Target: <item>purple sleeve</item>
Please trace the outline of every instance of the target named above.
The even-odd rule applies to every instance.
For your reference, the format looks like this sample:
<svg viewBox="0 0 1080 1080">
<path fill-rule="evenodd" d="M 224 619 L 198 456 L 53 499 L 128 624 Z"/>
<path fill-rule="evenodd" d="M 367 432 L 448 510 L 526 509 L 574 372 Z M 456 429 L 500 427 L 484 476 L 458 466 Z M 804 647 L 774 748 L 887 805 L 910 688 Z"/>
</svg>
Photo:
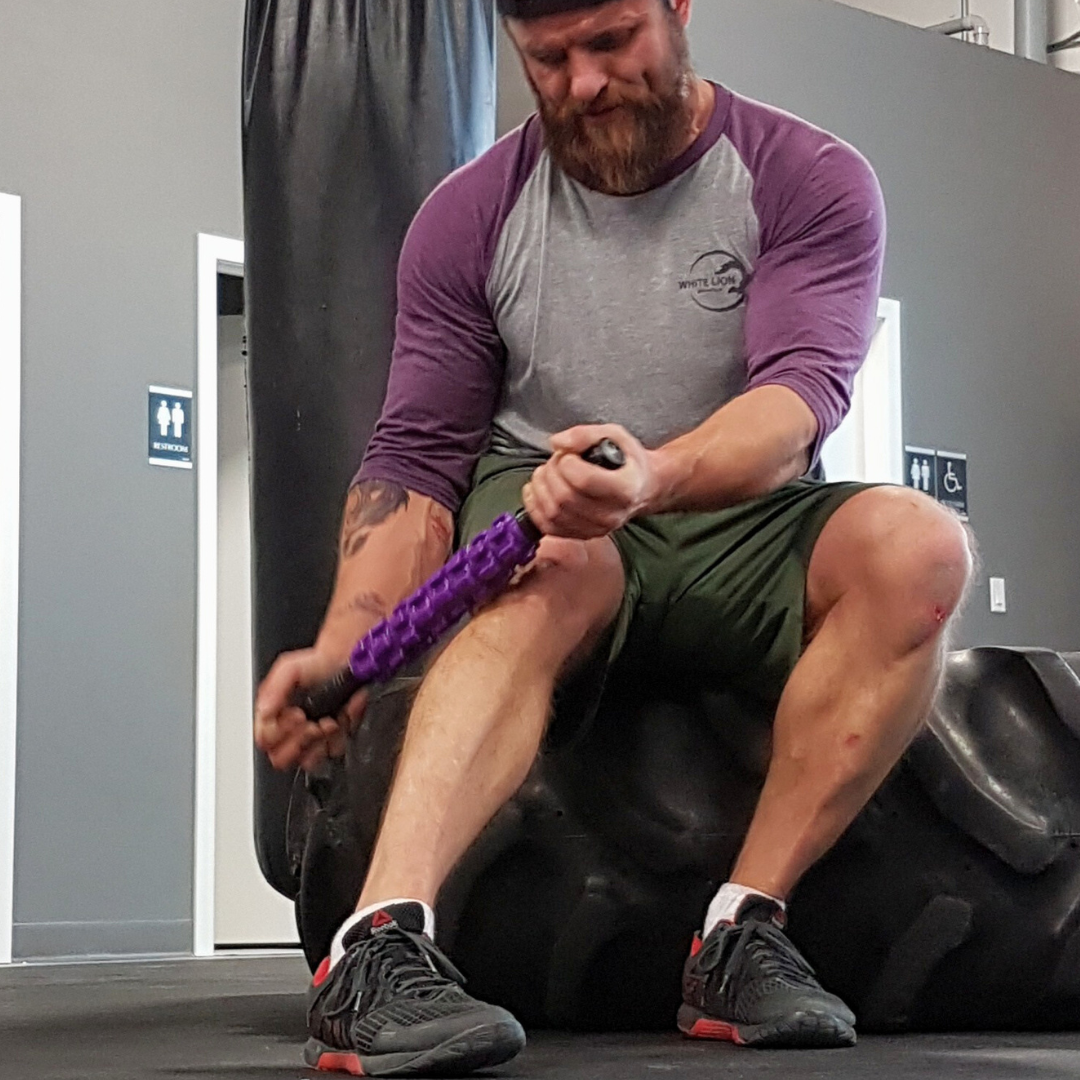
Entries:
<svg viewBox="0 0 1080 1080">
<path fill-rule="evenodd" d="M 885 243 L 885 211 L 878 182 L 868 162 L 849 146 L 808 128 L 820 142 L 799 182 L 767 189 L 765 179 L 756 198 L 761 226 L 761 254 L 748 289 L 745 327 L 749 388 L 772 384 L 789 387 L 804 400 L 817 418 L 818 432 L 811 449 L 811 465 L 817 461 L 824 440 L 837 428 L 849 409 L 854 379 L 865 358 L 875 326 Z"/>
<path fill-rule="evenodd" d="M 425 202 L 408 232 L 399 262 L 395 341 L 386 398 L 379 420 L 354 483 L 364 480 L 391 481 L 434 499 L 456 514 L 467 492 L 476 461 L 485 448 L 502 387 L 504 350 L 486 295 L 486 283 L 499 230 L 522 187 L 532 158 L 527 132 L 519 129 L 471 164 L 449 176 Z"/>
</svg>

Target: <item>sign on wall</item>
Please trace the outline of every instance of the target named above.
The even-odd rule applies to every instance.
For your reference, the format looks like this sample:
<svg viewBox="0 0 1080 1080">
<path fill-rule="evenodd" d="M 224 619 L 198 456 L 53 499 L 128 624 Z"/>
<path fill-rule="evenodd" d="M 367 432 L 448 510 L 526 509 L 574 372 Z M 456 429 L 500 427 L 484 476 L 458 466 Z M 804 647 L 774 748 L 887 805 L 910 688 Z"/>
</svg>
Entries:
<svg viewBox="0 0 1080 1080">
<path fill-rule="evenodd" d="M 905 446 L 905 484 L 928 495 L 957 512 L 963 520 L 968 520 L 967 455 L 912 446 Z"/>
<path fill-rule="evenodd" d="M 937 455 L 937 495 L 938 501 L 956 511 L 965 521 L 968 517 L 967 466 L 967 456 L 962 454 L 939 451 Z"/>
<path fill-rule="evenodd" d="M 905 484 L 910 487 L 936 498 L 937 494 L 936 450 L 907 446 L 905 450 Z"/>
<path fill-rule="evenodd" d="M 148 424 L 148 460 L 151 465 L 188 469 L 192 469 L 193 392 L 189 390 L 155 386 L 149 386 Z"/>
</svg>

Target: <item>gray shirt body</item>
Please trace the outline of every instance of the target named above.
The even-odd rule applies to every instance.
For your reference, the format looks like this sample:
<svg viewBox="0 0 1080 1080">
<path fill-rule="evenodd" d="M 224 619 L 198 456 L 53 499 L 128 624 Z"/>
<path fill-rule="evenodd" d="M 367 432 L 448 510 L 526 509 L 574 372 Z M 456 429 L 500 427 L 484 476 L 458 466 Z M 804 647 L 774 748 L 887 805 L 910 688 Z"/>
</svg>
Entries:
<svg viewBox="0 0 1080 1080">
<path fill-rule="evenodd" d="M 804 399 L 818 422 L 811 460 L 847 412 L 854 378 L 873 333 L 884 248 L 884 213 L 879 186 L 868 163 L 850 146 L 804 121 L 716 86 L 715 110 L 703 134 L 641 195 L 617 198 L 590 190 L 560 171 L 545 147 L 541 125 L 535 117 L 440 185 L 420 210 L 407 237 L 399 264 L 397 333 L 386 403 L 357 478 L 394 481 L 457 510 L 468 489 L 476 460 L 487 448 L 506 453 L 545 453 L 551 434 L 582 423 L 619 423 L 652 448 L 694 428 L 735 396 L 760 385 L 784 385 Z"/>
</svg>

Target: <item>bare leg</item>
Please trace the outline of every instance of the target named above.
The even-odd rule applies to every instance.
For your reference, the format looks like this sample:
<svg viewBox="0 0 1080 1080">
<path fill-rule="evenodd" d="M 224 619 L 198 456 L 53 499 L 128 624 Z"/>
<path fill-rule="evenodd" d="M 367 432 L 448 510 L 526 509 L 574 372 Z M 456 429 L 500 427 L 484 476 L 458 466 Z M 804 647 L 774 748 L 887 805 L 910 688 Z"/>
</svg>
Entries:
<svg viewBox="0 0 1080 1080">
<path fill-rule="evenodd" d="M 774 723 L 772 759 L 763 791 L 731 881 L 784 899 L 799 879 L 835 842 L 877 789 L 925 720 L 940 678 L 946 623 L 961 601 L 973 560 L 963 527 L 952 515 L 922 496 L 895 487 L 865 491 L 846 502 L 823 529 L 810 563 L 807 586 L 807 626 L 811 641 L 785 688 Z"/>
<path fill-rule="evenodd" d="M 533 764 L 548 717 L 553 689 L 562 670 L 595 642 L 617 614 L 624 588 L 622 564 L 613 543 L 606 538 L 587 542 L 547 539 L 540 553 L 545 564 L 477 616 L 459 634 L 436 661 L 423 684 L 412 711 L 388 805 L 358 909 L 393 897 L 411 897 L 433 905 L 439 888 L 454 865 L 498 809 L 516 792 Z"/>
</svg>

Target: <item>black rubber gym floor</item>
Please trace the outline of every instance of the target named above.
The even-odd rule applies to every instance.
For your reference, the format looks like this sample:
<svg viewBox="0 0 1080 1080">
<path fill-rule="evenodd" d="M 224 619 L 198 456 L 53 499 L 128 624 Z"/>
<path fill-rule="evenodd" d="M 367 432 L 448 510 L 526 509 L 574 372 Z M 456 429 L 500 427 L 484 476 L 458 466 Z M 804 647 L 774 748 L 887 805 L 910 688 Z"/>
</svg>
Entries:
<svg viewBox="0 0 1080 1080">
<path fill-rule="evenodd" d="M 151 1080 L 295 1080 L 312 1075 L 300 1062 L 307 969 L 297 956 L 271 956 L 139 963 L 29 966 L 0 969 L 0 1080 Z M 656 1080 L 660 1077 L 809 1080 L 888 1080 L 953 1077 L 995 1080 L 1075 1080 L 1080 1074 L 1080 1034 L 923 1035 L 898 1037 L 863 1037 L 856 1049 L 835 1051 L 761 1052 L 685 1041 L 676 1035 L 570 1035 L 537 1031 L 518 1060 L 485 1075 L 494 1078 L 597 1078 L 601 1080 Z"/>
</svg>

